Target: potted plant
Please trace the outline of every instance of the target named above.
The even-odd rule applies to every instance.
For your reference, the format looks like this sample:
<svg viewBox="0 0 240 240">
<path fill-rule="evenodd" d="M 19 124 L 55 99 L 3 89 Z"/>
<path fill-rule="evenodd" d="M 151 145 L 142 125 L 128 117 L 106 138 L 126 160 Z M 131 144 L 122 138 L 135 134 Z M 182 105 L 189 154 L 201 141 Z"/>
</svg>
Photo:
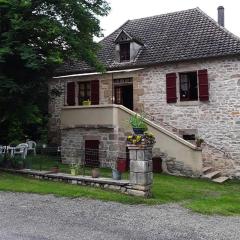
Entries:
<svg viewBox="0 0 240 240">
<path fill-rule="evenodd" d="M 204 143 L 204 140 L 201 138 L 197 138 L 196 141 L 196 145 L 197 147 L 201 147 L 202 143 Z"/>
<path fill-rule="evenodd" d="M 146 130 L 147 132 L 147 126 L 145 122 L 144 121 L 144 116 L 142 112 L 139 116 L 139 114 L 136 114 L 130 117 L 129 122 L 132 127 L 133 131 L 136 135 L 141 134 L 143 134 Z"/>
<path fill-rule="evenodd" d="M 85 100 L 81 103 L 85 106 L 87 106 L 91 105 L 91 101 L 88 99 L 89 100 Z"/>
<path fill-rule="evenodd" d="M 71 164 L 70 169 L 70 171 L 71 175 L 75 176 L 79 174 L 80 168 L 79 164 Z"/>
<path fill-rule="evenodd" d="M 128 144 L 132 144 L 136 145 L 138 144 L 153 145 L 155 142 L 155 138 L 153 134 L 148 132 L 144 132 L 144 134 L 140 135 L 133 134 L 128 136 L 127 138 L 127 142 Z"/>
<path fill-rule="evenodd" d="M 54 165 L 51 169 L 51 172 L 54 173 L 58 173 L 59 171 L 59 166 L 58 165 Z"/>
<path fill-rule="evenodd" d="M 92 171 L 92 178 L 99 178 L 100 177 L 100 173 L 99 168 L 93 168 Z"/>
</svg>

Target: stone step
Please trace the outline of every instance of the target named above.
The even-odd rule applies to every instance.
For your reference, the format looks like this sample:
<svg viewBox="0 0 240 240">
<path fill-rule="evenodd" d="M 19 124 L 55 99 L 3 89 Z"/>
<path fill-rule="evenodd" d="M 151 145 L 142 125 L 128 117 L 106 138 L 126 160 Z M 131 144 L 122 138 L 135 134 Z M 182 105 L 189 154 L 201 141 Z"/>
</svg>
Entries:
<svg viewBox="0 0 240 240">
<path fill-rule="evenodd" d="M 221 174 L 221 172 L 219 171 L 213 171 L 215 172 L 211 172 L 206 174 L 201 177 L 207 179 L 212 179 L 217 177 L 217 176 Z"/>
<path fill-rule="evenodd" d="M 204 174 L 208 172 L 214 168 L 211 167 L 205 167 L 204 166 L 203 171 Z"/>
<path fill-rule="evenodd" d="M 230 178 L 226 177 L 222 176 L 223 177 L 219 177 L 212 180 L 214 182 L 218 183 L 222 183 L 228 180 Z"/>
</svg>

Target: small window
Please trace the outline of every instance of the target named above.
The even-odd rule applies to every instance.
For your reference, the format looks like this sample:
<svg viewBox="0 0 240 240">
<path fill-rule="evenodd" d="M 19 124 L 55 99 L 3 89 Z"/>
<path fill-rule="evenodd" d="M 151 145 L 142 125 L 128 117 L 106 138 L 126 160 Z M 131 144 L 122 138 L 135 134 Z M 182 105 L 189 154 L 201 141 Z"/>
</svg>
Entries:
<svg viewBox="0 0 240 240">
<path fill-rule="evenodd" d="M 131 60 L 130 59 L 130 43 L 120 43 L 120 62 L 127 61 Z"/>
<path fill-rule="evenodd" d="M 79 85 L 79 105 L 82 105 L 83 101 L 90 100 L 91 100 L 91 83 L 89 82 L 80 82 L 78 83 Z"/>
<path fill-rule="evenodd" d="M 189 72 L 185 73 L 181 73 L 179 74 L 180 90 L 180 101 L 194 101 L 198 100 L 198 85 L 197 76 L 197 72 Z"/>
</svg>

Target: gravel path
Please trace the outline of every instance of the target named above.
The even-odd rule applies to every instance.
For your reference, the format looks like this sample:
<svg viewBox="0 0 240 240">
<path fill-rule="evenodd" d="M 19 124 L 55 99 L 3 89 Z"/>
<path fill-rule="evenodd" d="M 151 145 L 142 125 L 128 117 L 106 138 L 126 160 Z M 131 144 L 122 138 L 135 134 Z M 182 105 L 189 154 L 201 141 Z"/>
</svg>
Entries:
<svg viewBox="0 0 240 240">
<path fill-rule="evenodd" d="M 240 240 L 240 217 L 231 217 L 205 216 L 193 213 L 175 204 L 154 206 L 132 205 L 125 205 L 116 203 L 82 199 L 59 198 L 51 195 L 42 196 L 33 194 L 13 193 L 0 192 L 0 240 L 9 240 L 73 240 L 111 240 L 144 239 L 173 240 L 178 239 L 182 240 L 186 239 L 197 240 L 203 239 L 212 240 Z"/>
</svg>

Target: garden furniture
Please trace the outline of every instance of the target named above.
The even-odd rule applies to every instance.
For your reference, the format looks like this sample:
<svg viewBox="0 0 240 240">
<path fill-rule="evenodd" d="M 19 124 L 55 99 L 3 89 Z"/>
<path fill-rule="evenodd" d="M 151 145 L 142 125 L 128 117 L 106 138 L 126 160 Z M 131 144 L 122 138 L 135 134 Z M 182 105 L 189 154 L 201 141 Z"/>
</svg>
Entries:
<svg viewBox="0 0 240 240">
<path fill-rule="evenodd" d="M 14 148 L 13 154 L 14 156 L 17 155 L 21 155 L 22 158 L 25 159 L 27 155 L 28 145 L 29 144 L 23 143 L 22 143 L 18 145 Z"/>
<path fill-rule="evenodd" d="M 35 153 L 33 154 L 36 155 L 36 147 L 37 145 L 35 141 L 29 140 L 25 143 L 28 145 L 27 152 L 33 151 L 31 152 Z"/>
</svg>

